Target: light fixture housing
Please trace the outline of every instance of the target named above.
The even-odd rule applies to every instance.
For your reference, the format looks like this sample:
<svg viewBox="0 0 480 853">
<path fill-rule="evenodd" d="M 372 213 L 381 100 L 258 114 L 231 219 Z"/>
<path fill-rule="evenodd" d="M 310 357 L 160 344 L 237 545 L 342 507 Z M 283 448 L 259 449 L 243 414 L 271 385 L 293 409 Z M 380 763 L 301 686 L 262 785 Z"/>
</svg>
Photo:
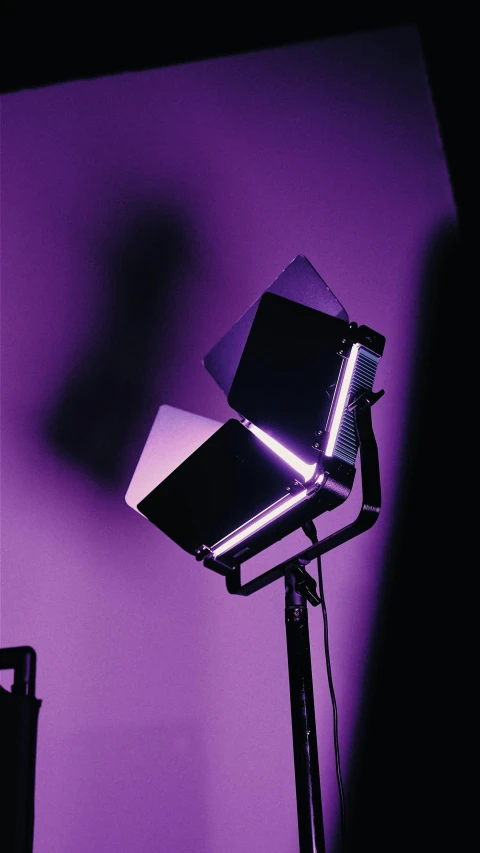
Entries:
<svg viewBox="0 0 480 853">
<path fill-rule="evenodd" d="M 293 300 L 294 266 L 304 276 L 314 270 L 302 255 L 287 267 L 288 297 L 277 292 L 269 288 L 252 307 L 245 330 L 245 314 L 229 340 L 227 335 L 205 360 L 238 416 L 223 424 L 166 406 L 161 406 L 126 496 L 126 501 L 190 554 L 224 574 L 319 515 L 338 506 L 349 496 L 353 485 L 358 444 L 354 416 L 349 406 L 363 391 L 371 391 L 386 339 L 371 329 L 348 322 L 347 314 L 319 276 L 323 298 L 315 300 L 337 313 L 329 314 L 308 303 Z M 231 352 L 238 351 L 239 341 L 243 344 L 235 372 Z M 226 370 L 220 370 L 220 351 L 226 357 Z"/>
<path fill-rule="evenodd" d="M 348 313 L 306 257 L 300 253 L 287 266 L 267 289 L 262 294 L 270 293 L 282 296 L 327 315 L 349 321 Z M 225 394 L 228 395 L 260 303 L 261 295 L 241 316 L 211 349 L 202 360 L 205 368 Z"/>
</svg>

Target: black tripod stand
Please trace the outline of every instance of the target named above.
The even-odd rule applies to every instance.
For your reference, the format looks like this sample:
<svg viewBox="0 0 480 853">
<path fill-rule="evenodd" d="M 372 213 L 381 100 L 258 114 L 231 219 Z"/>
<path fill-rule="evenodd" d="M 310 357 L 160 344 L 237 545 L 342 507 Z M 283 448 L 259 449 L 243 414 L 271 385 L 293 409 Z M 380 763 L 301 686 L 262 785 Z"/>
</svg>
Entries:
<svg viewBox="0 0 480 853">
<path fill-rule="evenodd" d="M 371 407 L 385 392 L 366 391 L 347 408 L 354 413 L 360 455 L 362 487 L 362 506 L 356 519 L 350 524 L 320 541 L 313 541 L 309 547 L 242 586 L 239 565 L 225 577 L 228 593 L 248 596 L 280 578 L 285 577 L 285 617 L 294 757 L 298 826 L 300 853 L 326 853 L 321 796 L 310 647 L 307 604 L 316 606 L 323 601 L 316 591 L 316 580 L 304 569 L 308 563 L 372 527 L 379 515 L 381 498 L 378 451 L 372 425 Z M 207 558 L 203 565 L 212 569 Z M 320 576 L 320 592 L 322 587 Z"/>
</svg>

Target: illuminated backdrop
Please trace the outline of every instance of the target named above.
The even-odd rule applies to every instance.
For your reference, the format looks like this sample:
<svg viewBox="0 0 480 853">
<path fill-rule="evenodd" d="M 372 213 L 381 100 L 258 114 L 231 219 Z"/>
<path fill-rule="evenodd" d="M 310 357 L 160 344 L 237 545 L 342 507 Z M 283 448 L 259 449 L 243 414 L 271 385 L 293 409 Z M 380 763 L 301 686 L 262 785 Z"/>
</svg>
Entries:
<svg viewBox="0 0 480 853">
<path fill-rule="evenodd" d="M 416 30 L 402 27 L 228 57 L 9 94 L 2 98 L 2 646 L 33 645 L 38 655 L 37 695 L 41 700 L 37 761 L 35 853 L 293 853 L 298 849 L 282 586 L 280 582 L 245 600 L 227 595 L 223 579 L 203 568 L 125 504 L 124 494 L 159 404 L 165 403 L 224 422 L 230 414 L 226 401 L 202 365 L 202 357 L 297 254 L 305 254 L 357 324 L 365 323 L 387 337 L 375 385 L 387 393 L 372 411 L 380 458 L 384 506 L 375 528 L 323 558 L 344 780 L 347 787 L 388 544 L 394 522 L 403 461 L 425 269 L 432 243 L 456 214 Z M 330 702 L 324 664 L 320 608 L 310 612 L 320 769 L 328 849 L 332 851 L 338 816 Z M 247 574 L 268 568 L 307 543 L 299 532 L 254 560 Z M 352 520 L 359 506 L 356 490 L 343 506 L 317 523 L 320 537 Z"/>
</svg>

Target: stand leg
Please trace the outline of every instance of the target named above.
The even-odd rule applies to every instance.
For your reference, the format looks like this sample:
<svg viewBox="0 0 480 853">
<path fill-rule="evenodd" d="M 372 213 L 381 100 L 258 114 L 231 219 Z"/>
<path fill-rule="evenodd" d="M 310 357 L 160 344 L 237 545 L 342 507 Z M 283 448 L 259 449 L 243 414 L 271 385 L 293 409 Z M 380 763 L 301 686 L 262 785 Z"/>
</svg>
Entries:
<svg viewBox="0 0 480 853">
<path fill-rule="evenodd" d="M 297 591 L 295 574 L 287 570 L 285 577 L 286 588 L 285 607 L 285 616 L 293 739 L 297 807 L 300 853 L 326 853 L 321 796 L 312 676 L 308 621 L 307 602 L 304 596 Z"/>
</svg>

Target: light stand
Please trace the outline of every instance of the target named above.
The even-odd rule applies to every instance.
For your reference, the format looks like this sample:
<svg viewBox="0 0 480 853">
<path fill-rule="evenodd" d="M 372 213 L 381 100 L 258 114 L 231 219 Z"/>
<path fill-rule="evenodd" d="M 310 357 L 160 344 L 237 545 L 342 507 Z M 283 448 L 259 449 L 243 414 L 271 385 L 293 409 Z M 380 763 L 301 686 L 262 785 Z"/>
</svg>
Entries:
<svg viewBox="0 0 480 853">
<path fill-rule="evenodd" d="M 372 390 L 377 367 L 386 339 L 367 326 L 350 323 L 343 308 L 303 255 L 296 258 L 210 352 L 203 363 L 227 397 L 230 408 L 240 417 L 221 424 L 168 406 L 161 406 L 126 495 L 126 502 L 207 568 L 225 577 L 229 594 L 247 596 L 283 577 L 285 585 L 285 620 L 300 853 L 326 853 L 323 821 L 307 607 L 322 604 L 328 677 L 334 708 L 334 730 L 336 735 L 336 710 L 329 662 L 326 614 L 319 557 L 370 528 L 378 518 L 381 502 L 378 450 L 372 426 L 371 407 L 385 392 Z M 245 584 L 241 582 L 241 564 L 301 527 L 313 544 Z M 338 506 L 349 496 L 354 481 L 357 450 L 361 461 L 362 507 L 354 521 L 318 542 L 313 518 Z M 319 594 L 306 566 L 316 557 L 319 570 Z M 337 764 L 344 830 L 343 798 L 336 741 Z"/>
<path fill-rule="evenodd" d="M 385 392 L 365 392 L 347 408 L 353 412 L 359 447 L 362 487 L 362 504 L 359 514 L 353 522 L 245 584 L 241 584 L 240 565 L 232 571 L 225 571 L 228 593 L 248 596 L 280 578 L 285 577 L 285 617 L 296 793 L 300 853 L 325 853 L 325 847 L 311 662 L 307 602 L 315 606 L 322 602 L 316 591 L 316 581 L 304 568 L 308 563 L 372 527 L 378 517 L 381 505 L 381 493 L 378 452 L 371 416 L 371 407 Z M 203 565 L 223 574 L 221 567 L 206 558 Z"/>
<path fill-rule="evenodd" d="M 299 842 L 300 853 L 325 853 L 325 845 L 315 715 L 308 620 L 307 599 L 303 592 L 304 582 L 302 575 L 293 568 L 288 568 L 285 573 L 285 618 L 293 744 Z M 319 598 L 314 604 L 321 603 Z"/>
</svg>

